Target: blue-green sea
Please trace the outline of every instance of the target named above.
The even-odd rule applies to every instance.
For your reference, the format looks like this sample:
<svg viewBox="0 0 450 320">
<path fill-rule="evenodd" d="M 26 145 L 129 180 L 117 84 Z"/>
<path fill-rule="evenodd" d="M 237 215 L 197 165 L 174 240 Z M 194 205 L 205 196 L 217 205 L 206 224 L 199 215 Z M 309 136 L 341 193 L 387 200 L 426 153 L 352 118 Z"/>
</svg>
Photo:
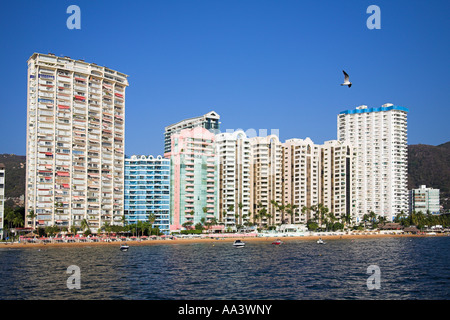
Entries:
<svg viewBox="0 0 450 320">
<path fill-rule="evenodd" d="M 324 246 L 308 240 L 289 240 L 278 246 L 267 242 L 248 242 L 244 248 L 234 248 L 230 242 L 212 242 L 181 244 L 158 244 L 146 246 L 131 246 L 129 252 L 121 252 L 118 246 L 57 247 L 16 249 L 0 246 L 0 297 L 5 300 L 101 299 L 164 300 L 256 300 L 264 299 L 287 300 L 344 300 L 357 299 L 370 300 L 450 299 L 450 237 L 411 237 L 407 238 L 356 239 L 328 240 Z M 68 288 L 68 279 L 74 274 L 66 272 L 69 266 L 79 267 L 79 288 Z M 374 274 L 367 271 L 370 265 L 379 269 L 377 288 L 369 289 L 368 280 Z"/>
</svg>

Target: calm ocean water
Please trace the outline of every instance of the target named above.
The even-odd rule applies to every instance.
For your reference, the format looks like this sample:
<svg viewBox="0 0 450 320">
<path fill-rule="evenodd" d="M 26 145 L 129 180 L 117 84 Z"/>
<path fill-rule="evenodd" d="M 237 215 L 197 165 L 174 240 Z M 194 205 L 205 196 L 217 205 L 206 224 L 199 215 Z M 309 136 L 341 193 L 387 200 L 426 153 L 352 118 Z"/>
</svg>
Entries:
<svg viewBox="0 0 450 320">
<path fill-rule="evenodd" d="M 368 299 L 450 299 L 450 237 L 430 237 L 426 238 L 401 238 L 330 240 L 323 246 L 313 241 L 289 241 L 280 246 L 273 245 L 269 242 L 248 242 L 245 248 L 234 248 L 230 242 L 159 245 L 131 247 L 128 252 L 121 252 L 118 246 L 71 248 L 18 249 L 0 248 L 0 299 L 77 299 L 198 300 L 250 300 L 273 299 L 277 300 Z M 69 290 L 66 283 L 69 276 L 66 271 L 70 265 L 78 265 L 81 273 L 81 288 Z M 371 264 L 380 267 L 380 289 L 367 290 L 367 269 Z"/>
</svg>

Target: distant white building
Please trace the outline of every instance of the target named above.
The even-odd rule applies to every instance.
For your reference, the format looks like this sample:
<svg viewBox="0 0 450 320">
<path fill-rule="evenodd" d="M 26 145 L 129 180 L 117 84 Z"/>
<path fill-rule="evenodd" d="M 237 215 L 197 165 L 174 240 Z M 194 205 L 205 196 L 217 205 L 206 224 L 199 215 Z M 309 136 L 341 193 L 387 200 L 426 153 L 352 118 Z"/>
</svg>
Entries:
<svg viewBox="0 0 450 320">
<path fill-rule="evenodd" d="M 409 195 L 409 199 L 410 203 L 409 212 L 412 213 L 413 211 L 418 212 L 427 213 L 428 211 L 432 214 L 439 214 L 440 210 L 440 206 L 439 189 L 427 188 L 426 185 L 421 185 L 419 188 L 410 190 Z"/>
</svg>

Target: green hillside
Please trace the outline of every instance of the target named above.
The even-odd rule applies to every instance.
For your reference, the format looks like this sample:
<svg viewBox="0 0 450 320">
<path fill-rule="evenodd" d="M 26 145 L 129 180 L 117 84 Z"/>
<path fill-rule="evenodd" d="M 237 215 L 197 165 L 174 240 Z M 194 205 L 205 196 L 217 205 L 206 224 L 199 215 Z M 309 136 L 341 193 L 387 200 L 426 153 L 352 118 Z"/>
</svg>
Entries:
<svg viewBox="0 0 450 320">
<path fill-rule="evenodd" d="M 450 209 L 450 142 L 448 142 L 437 146 L 425 145 L 421 144 L 415 145 L 410 145 L 408 148 L 408 189 L 415 188 L 421 185 L 440 189 L 441 193 L 441 204 L 443 204 L 445 209 Z"/>
<path fill-rule="evenodd" d="M 13 207 L 18 204 L 19 198 L 25 194 L 25 188 L 26 172 L 25 168 L 26 164 L 26 157 L 12 154 L 0 154 L 0 163 L 3 163 L 5 166 L 5 199 L 14 198 L 14 200 L 5 201 L 6 206 Z"/>
</svg>

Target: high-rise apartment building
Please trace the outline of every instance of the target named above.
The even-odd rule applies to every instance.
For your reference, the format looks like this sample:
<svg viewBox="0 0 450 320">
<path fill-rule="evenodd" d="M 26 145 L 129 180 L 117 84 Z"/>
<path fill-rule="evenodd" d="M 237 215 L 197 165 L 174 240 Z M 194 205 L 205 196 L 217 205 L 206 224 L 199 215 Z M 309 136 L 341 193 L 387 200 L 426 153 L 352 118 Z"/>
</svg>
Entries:
<svg viewBox="0 0 450 320">
<path fill-rule="evenodd" d="M 293 215 L 284 214 L 284 222 L 295 223 L 305 223 L 313 217 L 314 212 L 310 210 L 302 212 L 302 208 L 323 204 L 339 219 L 347 218 L 351 221 L 355 214 L 355 203 L 354 167 L 355 155 L 351 145 L 334 140 L 326 142 L 322 145 L 314 144 L 310 138 L 304 139 L 289 139 L 283 145 L 283 204 L 286 208 L 288 204 L 296 207 Z"/>
<path fill-rule="evenodd" d="M 144 222 L 149 220 L 149 216 L 154 216 L 153 227 L 158 227 L 161 232 L 167 234 L 169 233 L 170 196 L 170 160 L 159 156 L 156 157 L 143 155 L 139 156 L 134 155 L 125 159 L 125 178 L 124 211 L 126 222 L 133 224 L 142 221 Z"/>
<path fill-rule="evenodd" d="M 170 195 L 171 225 L 171 230 L 180 230 L 184 227 L 189 227 L 186 223 L 193 227 L 198 223 L 207 222 L 214 218 L 218 220 L 218 189 L 215 138 L 215 134 L 202 127 L 194 127 L 196 128 L 182 130 L 178 133 L 173 134 L 171 138 L 172 143 L 171 148 L 171 152 L 167 155 L 171 161 Z"/>
<path fill-rule="evenodd" d="M 284 222 L 297 223 L 306 223 L 312 217 L 309 211 L 301 215 L 301 210 L 304 206 L 309 207 L 320 203 L 321 195 L 320 179 L 321 161 L 321 149 L 319 145 L 314 144 L 310 138 L 303 139 L 289 139 L 283 145 L 283 205 L 291 204 L 296 206 L 298 215 L 292 215 L 292 219 L 289 215 L 285 215 Z"/>
<path fill-rule="evenodd" d="M 4 212 L 5 192 L 5 167 L 3 163 L 0 163 L 0 239 L 3 239 L 4 218 Z"/>
<path fill-rule="evenodd" d="M 171 136 L 176 133 L 179 133 L 181 130 L 194 128 L 197 127 L 201 127 L 206 129 L 214 133 L 219 133 L 220 127 L 220 116 L 216 112 L 212 111 L 202 116 L 186 119 L 173 124 L 166 127 L 164 135 L 165 140 L 164 151 L 164 156 L 167 157 L 171 150 Z"/>
<path fill-rule="evenodd" d="M 378 108 L 370 108 L 361 105 L 354 110 L 347 110 L 340 113 L 337 118 L 338 128 L 338 140 L 352 144 L 356 152 L 356 170 L 355 174 L 356 184 L 356 199 L 357 221 L 361 221 L 362 216 L 372 211 L 379 216 L 383 216 L 390 221 L 401 211 L 408 212 L 407 167 L 407 108 L 388 104 Z"/>
<path fill-rule="evenodd" d="M 321 146 L 321 171 L 320 175 L 321 195 L 320 203 L 324 204 L 335 217 L 337 219 L 348 224 L 352 224 L 356 222 L 356 155 L 354 147 L 349 143 L 333 140 L 324 142 Z"/>
<path fill-rule="evenodd" d="M 123 214 L 124 173 L 125 97 L 125 90 L 128 85 L 127 75 L 96 64 L 53 55 L 34 53 L 28 61 L 27 142 L 26 207 L 26 213 L 35 213 L 35 218 L 27 220 L 26 225 L 34 227 L 54 225 L 66 227 L 75 226 L 80 227 L 84 219 L 94 233 L 106 222 L 120 225 Z"/>
<path fill-rule="evenodd" d="M 216 135 L 216 146 L 218 161 L 218 178 L 219 196 L 218 200 L 219 204 L 219 220 L 224 223 L 226 229 L 237 230 L 246 225 L 250 220 L 250 191 L 251 151 L 250 140 L 241 129 L 232 133 L 221 133 Z"/>
<path fill-rule="evenodd" d="M 432 214 L 440 214 L 440 199 L 439 195 L 440 189 L 427 188 L 426 185 L 422 185 L 418 188 L 410 190 L 409 195 L 410 206 L 409 207 L 409 212 L 412 213 L 413 211 L 418 212 L 422 212 L 424 215 L 428 212 Z"/>
<path fill-rule="evenodd" d="M 281 214 L 272 203 L 275 202 L 281 205 L 282 201 L 282 188 L 283 176 L 282 172 L 283 156 L 283 146 L 276 135 L 270 135 L 265 137 L 254 137 L 250 138 L 252 160 L 251 173 L 251 189 L 250 204 L 252 215 L 252 221 L 258 225 L 265 225 L 267 226 L 281 224 L 282 220 Z"/>
</svg>

